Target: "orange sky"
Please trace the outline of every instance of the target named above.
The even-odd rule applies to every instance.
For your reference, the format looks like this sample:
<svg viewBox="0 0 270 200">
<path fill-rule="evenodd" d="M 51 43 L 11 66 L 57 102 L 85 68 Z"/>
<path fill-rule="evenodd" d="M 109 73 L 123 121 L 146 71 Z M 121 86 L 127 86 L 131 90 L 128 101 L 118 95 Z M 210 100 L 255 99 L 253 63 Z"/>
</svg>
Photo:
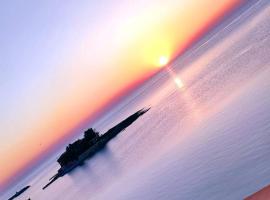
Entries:
<svg viewBox="0 0 270 200">
<path fill-rule="evenodd" d="M 117 94 L 122 94 L 137 82 L 157 72 L 160 56 L 165 56 L 172 59 L 186 48 L 196 38 L 201 35 L 203 30 L 210 27 L 215 21 L 241 2 L 240 0 L 195 0 L 161 1 L 156 0 L 147 2 L 141 1 L 120 3 L 116 1 L 106 5 L 95 5 L 98 9 L 88 17 L 92 5 L 82 5 L 75 8 L 71 5 L 69 9 L 75 9 L 70 15 L 66 14 L 69 20 L 63 21 L 55 11 L 48 16 L 40 16 L 42 20 L 38 18 L 32 24 L 27 21 L 20 22 L 33 29 L 35 44 L 38 51 L 33 47 L 25 48 L 26 43 L 15 38 L 11 41 L 22 46 L 21 51 L 27 58 L 28 52 L 31 59 L 24 62 L 28 68 L 23 68 L 15 63 L 4 86 L 4 93 L 6 102 L 0 103 L 4 110 L 0 117 L 0 128 L 5 131 L 1 134 L 0 149 L 0 187 L 16 179 L 15 174 L 26 167 L 32 160 L 38 157 L 52 145 L 56 143 L 64 137 L 75 127 L 79 125 L 82 121 L 100 110 L 114 98 L 118 98 Z M 37 28 L 42 21 L 42 27 L 48 32 L 41 34 Z M 51 15 L 55 15 L 56 22 L 51 23 Z M 36 13 L 30 13 L 28 18 L 35 17 Z M 16 54 L 12 55 L 8 59 L 16 59 Z M 43 66 L 32 64 L 42 62 Z M 50 50 L 50 45 L 58 50 Z M 29 34 L 29 40 L 33 37 Z M 47 59 L 44 63 L 42 59 Z M 18 25 L 14 22 L 13 26 Z"/>
</svg>

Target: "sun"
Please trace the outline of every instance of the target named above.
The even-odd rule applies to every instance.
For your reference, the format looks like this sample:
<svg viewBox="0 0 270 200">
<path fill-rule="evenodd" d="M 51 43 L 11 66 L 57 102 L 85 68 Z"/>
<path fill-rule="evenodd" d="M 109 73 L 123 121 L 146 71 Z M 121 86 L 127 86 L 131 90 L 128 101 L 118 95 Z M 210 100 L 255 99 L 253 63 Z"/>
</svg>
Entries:
<svg viewBox="0 0 270 200">
<path fill-rule="evenodd" d="M 168 57 L 164 56 L 161 56 L 159 59 L 159 65 L 162 67 L 168 64 L 169 60 Z"/>
</svg>

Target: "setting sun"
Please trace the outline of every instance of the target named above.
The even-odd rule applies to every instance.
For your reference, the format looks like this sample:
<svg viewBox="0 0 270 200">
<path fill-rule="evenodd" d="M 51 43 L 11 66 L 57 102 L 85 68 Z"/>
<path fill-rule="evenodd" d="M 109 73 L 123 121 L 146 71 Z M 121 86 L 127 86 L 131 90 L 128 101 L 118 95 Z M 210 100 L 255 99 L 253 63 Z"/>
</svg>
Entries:
<svg viewBox="0 0 270 200">
<path fill-rule="evenodd" d="M 164 56 L 161 56 L 159 60 L 159 63 L 161 67 L 165 66 L 169 61 L 168 57 Z"/>
</svg>

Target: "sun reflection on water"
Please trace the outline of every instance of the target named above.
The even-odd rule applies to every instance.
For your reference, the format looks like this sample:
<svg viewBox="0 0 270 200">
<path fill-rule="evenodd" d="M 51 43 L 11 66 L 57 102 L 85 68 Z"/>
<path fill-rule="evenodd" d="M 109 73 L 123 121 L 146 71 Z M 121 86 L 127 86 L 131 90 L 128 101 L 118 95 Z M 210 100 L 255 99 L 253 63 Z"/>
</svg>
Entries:
<svg viewBox="0 0 270 200">
<path fill-rule="evenodd" d="M 180 75 L 178 75 L 172 70 L 170 66 L 169 65 L 166 69 L 169 73 L 171 78 L 172 78 L 173 81 L 179 89 L 180 89 L 184 88 L 184 84 L 183 80 L 178 76 Z"/>
<path fill-rule="evenodd" d="M 180 88 L 180 89 L 184 87 L 184 85 L 181 79 L 177 77 L 176 78 L 175 76 L 174 81 L 178 88 Z"/>
</svg>

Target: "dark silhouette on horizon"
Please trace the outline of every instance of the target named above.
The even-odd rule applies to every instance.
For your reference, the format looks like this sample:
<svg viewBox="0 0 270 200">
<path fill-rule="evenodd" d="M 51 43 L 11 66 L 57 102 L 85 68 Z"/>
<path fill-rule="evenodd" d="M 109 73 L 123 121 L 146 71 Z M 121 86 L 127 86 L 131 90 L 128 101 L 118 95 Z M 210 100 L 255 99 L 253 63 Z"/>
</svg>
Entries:
<svg viewBox="0 0 270 200">
<path fill-rule="evenodd" d="M 84 137 L 81 139 L 79 139 L 74 142 L 66 147 L 66 151 L 60 155 L 60 156 L 57 160 L 61 167 L 55 175 L 49 179 L 49 183 L 45 185 L 42 189 L 46 188 L 52 183 L 58 179 L 71 171 L 78 166 L 82 164 L 85 160 L 90 158 L 105 147 L 107 143 L 121 132 L 125 130 L 129 126 L 141 116 L 147 112 L 150 108 L 142 109 L 131 115 L 112 128 L 103 134 L 101 136 L 95 129 L 91 128 L 84 132 Z"/>
<path fill-rule="evenodd" d="M 19 191 L 14 194 L 13 196 L 8 199 L 9 200 L 13 200 L 14 199 L 23 193 L 28 189 L 30 188 L 30 185 L 27 186 L 23 188 Z"/>
</svg>

